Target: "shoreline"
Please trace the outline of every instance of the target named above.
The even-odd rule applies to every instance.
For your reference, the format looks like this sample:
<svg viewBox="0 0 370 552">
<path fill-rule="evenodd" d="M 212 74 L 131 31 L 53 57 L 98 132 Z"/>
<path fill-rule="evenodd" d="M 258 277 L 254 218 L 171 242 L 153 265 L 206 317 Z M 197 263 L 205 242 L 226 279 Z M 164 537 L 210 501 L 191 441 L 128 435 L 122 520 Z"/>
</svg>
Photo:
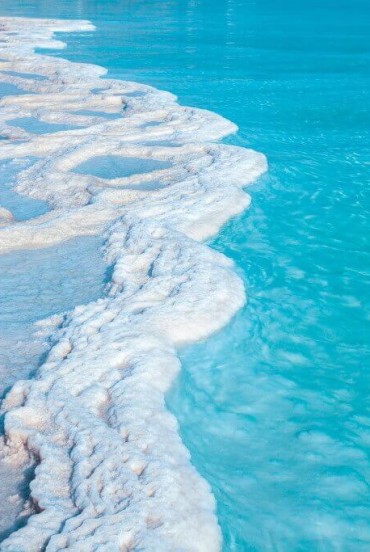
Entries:
<svg viewBox="0 0 370 552">
<path fill-rule="evenodd" d="M 204 338 L 223 326 L 244 302 L 244 289 L 229 260 L 200 242 L 216 233 L 226 221 L 249 206 L 250 197 L 241 189 L 267 169 L 264 156 L 246 149 L 214 143 L 235 130 L 235 126 L 216 114 L 177 105 L 175 96 L 140 84 L 101 78 L 105 69 L 33 53 L 35 47 L 62 48 L 64 43 L 51 39 L 54 31 L 93 30 L 89 22 L 37 20 L 37 32 L 29 30 L 29 18 L 0 18 L 0 24 L 8 38 L 0 69 L 45 76 L 45 81 L 1 74 L 1 81 L 25 87 L 33 95 L 9 96 L 0 102 L 1 133 L 12 133 L 0 155 L 1 159 L 33 156 L 41 158 L 18 176 L 16 191 L 48 202 L 53 210 L 26 222 L 14 222 L 0 229 L 0 252 L 54 245 L 74 236 L 105 235 L 105 258 L 114 269 L 104 298 L 73 310 L 55 330 L 53 346 L 44 364 L 38 368 L 37 379 L 18 382 L 4 400 L 7 452 L 16 459 L 25 453 L 39 459 L 31 489 L 32 499 L 40 513 L 30 517 L 28 523 L 2 543 L 2 550 L 30 550 L 28 543 L 53 549 L 91 550 L 91 545 L 109 543 L 125 550 L 135 545 L 158 550 L 219 550 L 220 533 L 214 512 L 215 503 L 208 485 L 190 464 L 189 454 L 178 436 L 176 419 L 165 409 L 164 397 L 179 369 L 176 347 Z M 111 179 L 73 172 L 80 165 L 94 157 L 111 155 L 167 163 L 168 167 Z M 11 119 L 33 117 L 51 124 L 81 125 L 81 129 L 37 136 L 5 123 Z M 75 114 L 82 110 L 120 114 L 118 119 L 107 120 L 100 116 Z"/>
</svg>

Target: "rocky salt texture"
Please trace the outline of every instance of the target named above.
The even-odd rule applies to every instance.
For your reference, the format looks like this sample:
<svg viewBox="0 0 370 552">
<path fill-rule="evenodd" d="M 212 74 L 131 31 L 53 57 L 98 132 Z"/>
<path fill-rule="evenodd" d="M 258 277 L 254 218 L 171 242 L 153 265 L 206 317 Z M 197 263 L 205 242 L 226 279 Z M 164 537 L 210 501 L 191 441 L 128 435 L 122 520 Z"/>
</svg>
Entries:
<svg viewBox="0 0 370 552">
<path fill-rule="evenodd" d="M 44 324 L 54 344 L 34 379 L 17 382 L 2 402 L 5 415 L 5 443 L 2 452 L 14 466 L 30 456 L 37 465 L 31 487 L 32 514 L 26 526 L 12 533 L 1 545 L 1 551 L 21 552 L 73 550 L 78 552 L 127 550 L 211 552 L 220 548 L 220 533 L 215 514 L 215 503 L 209 487 L 190 464 L 189 454 L 179 438 L 176 420 L 165 408 L 164 396 L 179 369 L 176 347 L 203 338 L 223 326 L 244 302 L 244 288 L 230 261 L 201 242 L 216 233 L 222 224 L 247 207 L 251 199 L 242 189 L 267 169 L 263 154 L 214 142 L 236 130 L 234 124 L 211 112 L 179 106 L 174 95 L 134 83 L 103 79 L 105 69 L 33 53 L 36 47 L 61 48 L 64 44 L 53 39 L 53 33 L 92 30 L 88 22 L 1 18 L 0 83 L 24 92 L 0 99 L 0 159 L 36 158 L 31 166 L 17 174 L 16 192 L 49 202 L 50 212 L 24 222 L 16 222 L 9 211 L 0 209 L 0 252 L 51 246 L 77 236 L 100 235 L 105 236 L 105 258 L 113 270 L 103 298 Z M 123 176 L 110 174 L 107 166 L 119 157 L 132 169 Z M 42 125 L 70 125 L 70 130 L 35 134 L 35 118 Z M 78 167 L 95 165 L 104 162 L 99 175 L 83 173 Z"/>
</svg>

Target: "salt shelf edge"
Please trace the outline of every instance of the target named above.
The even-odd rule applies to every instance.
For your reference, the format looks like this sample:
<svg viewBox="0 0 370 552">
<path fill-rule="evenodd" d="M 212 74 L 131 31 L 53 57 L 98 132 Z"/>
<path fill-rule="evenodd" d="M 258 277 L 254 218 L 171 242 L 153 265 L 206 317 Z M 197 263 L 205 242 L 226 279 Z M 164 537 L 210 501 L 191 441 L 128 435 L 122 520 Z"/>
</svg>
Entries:
<svg viewBox="0 0 370 552">
<path fill-rule="evenodd" d="M 15 463 L 30 455 L 37 464 L 30 494 L 37 512 L 30 517 L 26 526 L 11 534 L 1 545 L 1 551 L 120 550 L 192 551 L 209 552 L 220 550 L 221 538 L 215 514 L 215 502 L 210 489 L 191 464 L 189 454 L 179 438 L 176 419 L 166 410 L 164 396 L 180 368 L 175 348 L 203 338 L 222 327 L 245 301 L 245 291 L 229 260 L 200 242 L 216 233 L 227 220 L 249 206 L 250 198 L 242 189 L 266 170 L 265 156 L 250 150 L 214 143 L 237 129 L 232 123 L 208 111 L 179 106 L 174 95 L 140 84 L 101 78 L 105 69 L 33 53 L 36 47 L 61 48 L 64 44 L 53 39 L 53 33 L 93 30 L 89 22 L 0 18 L 0 28 L 5 39 L 0 52 L 0 82 L 10 83 L 28 92 L 0 99 L 0 133 L 6 137 L 0 151 L 0 159 L 35 157 L 39 160 L 18 175 L 15 189 L 20 193 L 48 201 L 52 211 L 21 224 L 8 217 L 0 231 L 0 251 L 51 246 L 78 235 L 105 235 L 105 256 L 113 271 L 104 298 L 63 315 L 53 329 L 53 347 L 33 380 L 19 381 L 5 397 L 5 453 Z M 93 158 L 113 155 L 138 160 L 138 170 L 131 175 L 112 178 L 77 173 L 78 166 Z M 66 123 L 80 128 L 39 136 L 17 125 L 17 119 L 32 117 L 50 124 Z M 140 173 L 140 160 L 167 163 L 166 168 Z M 121 115 L 109 120 L 93 112 Z"/>
</svg>

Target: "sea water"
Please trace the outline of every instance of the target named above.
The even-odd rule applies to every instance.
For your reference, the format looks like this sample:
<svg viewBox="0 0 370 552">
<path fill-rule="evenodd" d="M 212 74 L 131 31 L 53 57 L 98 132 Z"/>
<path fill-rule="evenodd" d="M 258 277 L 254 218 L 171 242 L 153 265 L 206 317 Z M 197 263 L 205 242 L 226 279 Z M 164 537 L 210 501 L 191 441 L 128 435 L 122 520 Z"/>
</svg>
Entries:
<svg viewBox="0 0 370 552">
<path fill-rule="evenodd" d="M 181 352 L 183 371 L 167 401 L 180 423 L 181 435 L 199 472 L 210 482 L 218 504 L 218 519 L 223 531 L 225 550 L 341 550 L 368 550 L 370 544 L 369 479 L 370 422 L 368 400 L 369 321 L 366 311 L 369 300 L 369 171 L 370 9 L 367 2 L 313 1 L 300 5 L 290 0 L 282 2 L 201 1 L 75 2 L 2 1 L 1 14 L 40 17 L 86 18 L 98 26 L 95 34 L 69 34 L 67 50 L 52 54 L 107 66 L 110 76 L 144 82 L 176 93 L 182 103 L 215 110 L 238 124 L 241 129 L 231 142 L 263 151 L 268 157 L 270 172 L 254 186 L 251 210 L 230 222 L 210 245 L 233 258 L 248 290 L 248 303 L 225 329 L 208 340 Z"/>
</svg>

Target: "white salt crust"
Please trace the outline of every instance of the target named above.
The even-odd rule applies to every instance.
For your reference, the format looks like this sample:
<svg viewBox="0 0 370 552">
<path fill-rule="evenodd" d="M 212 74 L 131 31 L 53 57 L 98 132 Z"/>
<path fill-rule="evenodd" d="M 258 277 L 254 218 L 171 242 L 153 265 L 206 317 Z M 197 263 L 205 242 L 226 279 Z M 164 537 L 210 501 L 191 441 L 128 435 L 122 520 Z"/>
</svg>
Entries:
<svg viewBox="0 0 370 552">
<path fill-rule="evenodd" d="M 204 338 L 224 325 L 245 301 L 244 289 L 229 260 L 200 242 L 216 233 L 222 224 L 248 206 L 251 198 L 241 189 L 266 170 L 265 156 L 246 149 L 212 143 L 237 129 L 232 123 L 208 111 L 179 106 L 174 95 L 134 83 L 102 79 L 105 69 L 33 53 L 35 47 L 61 48 L 64 44 L 51 38 L 55 31 L 85 31 L 94 29 L 89 22 L 1 18 L 0 82 L 18 86 L 27 93 L 0 99 L 0 159 L 38 157 L 36 162 L 17 176 L 16 189 L 19 193 L 49 201 L 51 212 L 25 222 L 15 222 L 10 212 L 0 208 L 0 252 L 50 246 L 78 236 L 102 234 L 106 237 L 105 256 L 114 269 L 104 297 L 65 315 L 57 326 L 44 322 L 55 343 L 35 379 L 17 382 L 4 400 L 6 444 L 3 451 L 14 464 L 31 455 L 37 464 L 30 497 L 37 512 L 30 517 L 26 526 L 12 533 L 1 545 L 1 551 L 21 552 L 70 550 L 75 552 L 144 550 L 153 551 L 191 551 L 212 552 L 220 549 L 221 541 L 211 489 L 190 464 L 189 454 L 179 438 L 176 419 L 166 410 L 164 397 L 179 369 L 176 347 Z M 168 162 L 169 168 L 112 179 L 72 172 L 78 165 L 94 157 L 110 155 Z M 47 123 L 61 123 L 83 128 L 38 136 L 16 126 L 14 119 L 31 117 Z M 121 114 L 120 118 L 108 119 L 100 113 Z"/>
</svg>

